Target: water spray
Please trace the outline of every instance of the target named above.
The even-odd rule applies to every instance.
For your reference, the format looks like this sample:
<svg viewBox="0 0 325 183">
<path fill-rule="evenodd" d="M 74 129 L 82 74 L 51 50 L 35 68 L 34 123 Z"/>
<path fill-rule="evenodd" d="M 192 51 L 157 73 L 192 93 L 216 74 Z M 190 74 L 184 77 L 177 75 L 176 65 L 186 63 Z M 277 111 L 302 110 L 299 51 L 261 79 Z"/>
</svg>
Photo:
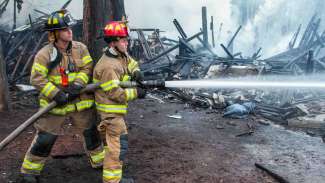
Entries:
<svg viewBox="0 0 325 183">
<path fill-rule="evenodd" d="M 273 88 L 282 88 L 286 89 L 293 88 L 303 88 L 308 89 L 315 88 L 325 89 L 325 82 L 307 82 L 309 83 L 303 82 L 281 81 L 241 81 L 219 80 L 195 80 L 191 81 L 185 80 L 187 81 L 166 81 L 165 83 L 165 87 L 170 88 L 201 88 L 212 89 L 219 88 L 217 89 L 228 88 L 232 88 L 249 89 L 254 88 L 258 89 Z"/>
<path fill-rule="evenodd" d="M 290 78 L 282 79 L 284 78 L 276 78 L 269 77 L 267 78 L 245 78 L 235 79 L 213 80 L 181 80 L 175 81 L 153 80 L 143 81 L 142 83 L 132 82 L 134 81 L 122 82 L 120 84 L 121 87 L 133 87 L 138 86 L 146 88 L 184 88 L 213 89 L 236 89 L 234 88 L 243 89 L 325 89 L 325 81 L 320 81 L 319 79 L 311 78 L 305 78 L 303 79 L 298 77 L 294 79 Z"/>
</svg>

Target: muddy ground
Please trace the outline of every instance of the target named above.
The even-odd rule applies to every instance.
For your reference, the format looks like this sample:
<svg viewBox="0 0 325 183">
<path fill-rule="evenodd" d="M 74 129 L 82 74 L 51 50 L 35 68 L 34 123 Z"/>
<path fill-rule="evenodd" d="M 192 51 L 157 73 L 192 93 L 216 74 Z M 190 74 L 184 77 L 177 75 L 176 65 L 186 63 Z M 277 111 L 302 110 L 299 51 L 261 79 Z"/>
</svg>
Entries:
<svg viewBox="0 0 325 183">
<path fill-rule="evenodd" d="M 228 119 L 222 118 L 222 111 L 217 112 L 204 109 L 198 109 L 187 107 L 183 104 L 167 102 L 163 104 L 153 100 L 148 99 L 135 102 L 130 105 L 130 111 L 127 117 L 129 130 L 129 150 L 125 164 L 125 175 L 134 179 L 136 183 L 220 183 L 272 183 L 279 182 L 253 165 L 258 162 L 287 179 L 291 183 L 297 182 L 318 183 L 325 182 L 325 145 L 320 137 L 311 137 L 302 132 L 294 132 L 272 123 L 263 123 L 259 117 L 251 116 L 247 119 Z M 41 182 L 53 183 L 58 182 L 76 183 L 101 182 L 101 170 L 95 170 L 91 168 L 83 151 L 79 135 L 69 134 L 59 138 L 53 150 L 51 157 L 46 165 L 41 178 Z M 30 127 L 0 153 L 0 182 L 16 182 L 19 175 L 19 169 L 24 155 L 34 135 L 34 128 Z M 14 109 L 9 113 L 0 113 L 0 139 L 2 139 L 38 109 L 32 108 L 25 109 Z M 236 136 L 249 131 L 248 125 L 255 130 L 251 135 Z M 183 119 L 176 119 L 168 117 L 168 115 L 180 114 Z"/>
</svg>

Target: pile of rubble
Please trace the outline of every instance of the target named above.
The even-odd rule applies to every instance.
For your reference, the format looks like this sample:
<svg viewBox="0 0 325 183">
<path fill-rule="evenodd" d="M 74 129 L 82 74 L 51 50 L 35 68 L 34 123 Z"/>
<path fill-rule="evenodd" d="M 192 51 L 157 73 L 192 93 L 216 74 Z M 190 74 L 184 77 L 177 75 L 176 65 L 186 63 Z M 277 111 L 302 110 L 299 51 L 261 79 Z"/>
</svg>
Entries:
<svg viewBox="0 0 325 183">
<path fill-rule="evenodd" d="M 298 38 L 301 28 L 301 24 L 292 39 L 288 44 L 288 50 L 284 52 L 263 60 L 259 59 L 262 48 L 256 51 L 252 56 L 244 58 L 240 52 L 233 54 L 231 49 L 236 37 L 241 29 L 241 25 L 237 30 L 227 45 L 219 44 L 228 57 L 220 57 L 213 51 L 212 47 L 209 43 L 205 43 L 201 36 L 207 37 L 206 32 L 208 32 L 203 30 L 189 38 L 179 23 L 176 19 L 173 22 L 180 35 L 179 40 L 175 40 L 164 37 L 160 37 L 159 29 L 130 29 L 138 33 L 138 37 L 134 39 L 130 51 L 137 59 L 142 60 L 142 68 L 148 76 L 160 77 L 165 76 L 171 80 L 171 76 L 179 75 L 182 79 L 193 78 L 203 78 L 207 73 L 209 69 L 213 71 L 216 70 L 219 72 L 219 76 L 223 76 L 231 74 L 235 76 L 258 74 L 267 74 L 296 75 L 307 74 L 315 72 L 321 72 L 325 70 L 325 56 L 323 48 L 324 46 L 325 30 L 321 35 L 319 32 L 321 19 L 317 19 L 317 15 L 314 15 L 305 30 L 299 43 Z M 195 39 L 199 41 L 202 45 L 196 48 L 189 42 Z M 171 53 L 178 48 L 178 54 L 172 57 Z M 151 32 L 152 32 L 146 39 L 143 32 Z M 213 27 L 213 21 L 209 24 Z M 211 30 L 215 29 L 211 26 Z"/>
<path fill-rule="evenodd" d="M 324 71 L 325 67 L 325 53 L 323 49 L 324 47 L 325 35 L 325 31 L 324 29 L 320 35 L 320 29 L 321 19 L 317 18 L 317 14 L 315 14 L 310 21 L 301 37 L 300 42 L 298 42 L 298 37 L 300 33 L 301 29 L 301 24 L 289 43 L 287 51 L 271 57 L 265 60 L 272 68 L 270 73 L 277 74 L 291 74 L 298 75 L 306 73 L 319 72 Z"/>
<path fill-rule="evenodd" d="M 233 53 L 231 48 L 242 26 L 237 29 L 227 45 L 221 44 L 220 45 L 228 57 L 221 57 L 216 54 L 209 43 L 204 41 L 207 37 L 206 12 L 203 7 L 202 15 L 203 21 L 201 32 L 189 37 L 176 19 L 173 22 L 180 36 L 178 41 L 164 37 L 160 37 L 160 29 L 130 29 L 137 33 L 138 37 L 132 39 L 130 51 L 136 58 L 142 62 L 141 67 L 148 79 L 159 79 L 163 78 L 167 80 L 202 79 L 210 79 L 230 77 L 273 75 L 289 76 L 308 75 L 314 73 L 322 73 L 325 69 L 325 53 L 323 49 L 325 41 L 325 30 L 321 35 L 319 32 L 321 19 L 314 15 L 308 24 L 299 41 L 298 38 L 301 31 L 301 24 L 288 45 L 288 50 L 266 59 L 260 59 L 261 48 L 255 52 L 252 56 L 244 58 L 240 53 Z M 265 118 L 286 125 L 304 127 L 312 127 L 314 125 L 323 126 L 324 118 L 321 116 L 322 110 L 315 110 L 310 104 L 320 100 L 325 99 L 322 92 L 312 92 L 304 90 L 267 91 L 263 90 L 226 90 L 222 89 L 218 90 L 193 90 L 169 89 L 164 93 L 156 91 L 162 98 L 176 99 L 197 107 L 215 109 L 225 109 L 224 116 L 240 118 L 244 117 L 250 113 L 263 116 Z M 308 125 L 302 124 L 307 118 L 311 121 L 314 120 L 314 124 Z M 201 45 L 194 45 L 190 43 L 193 40 L 198 40 Z M 213 27 L 213 17 L 210 24 Z M 174 53 L 177 48 L 179 53 Z M 146 39 L 144 31 L 148 35 Z M 215 45 L 213 38 L 212 45 Z M 211 26 L 210 30 L 215 30 Z M 174 97 L 169 97 L 171 93 Z"/>
</svg>

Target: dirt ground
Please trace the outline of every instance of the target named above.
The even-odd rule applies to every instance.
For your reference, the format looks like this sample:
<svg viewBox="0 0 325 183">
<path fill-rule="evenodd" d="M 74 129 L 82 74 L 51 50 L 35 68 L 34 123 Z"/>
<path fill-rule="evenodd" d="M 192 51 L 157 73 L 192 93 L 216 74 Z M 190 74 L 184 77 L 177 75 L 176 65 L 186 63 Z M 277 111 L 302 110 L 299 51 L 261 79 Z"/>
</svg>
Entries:
<svg viewBox="0 0 325 183">
<path fill-rule="evenodd" d="M 125 164 L 125 176 L 133 178 L 136 183 L 193 183 L 273 183 L 278 182 L 264 172 L 253 166 L 256 162 L 261 163 L 285 178 L 291 183 L 297 182 L 318 183 L 325 182 L 325 147 L 320 137 L 311 137 L 301 132 L 294 132 L 277 125 L 261 123 L 260 118 L 251 116 L 247 119 L 228 119 L 222 118 L 221 111 L 217 112 L 209 110 L 198 109 L 187 107 L 183 104 L 167 102 L 163 104 L 153 100 L 147 99 L 136 101 L 130 105 L 130 111 L 127 117 L 129 132 L 129 150 Z M 51 157 L 46 165 L 41 177 L 41 182 L 53 183 L 58 182 L 76 183 L 101 182 L 101 170 L 96 170 L 91 168 L 83 151 L 79 135 L 69 134 L 59 138 L 52 152 Z M 33 127 L 29 127 L 22 135 L 0 152 L 0 182 L 16 182 L 19 175 L 19 169 L 24 155 L 34 135 Z M 0 113 L 0 139 L 2 139 L 38 109 L 15 109 L 8 113 Z M 255 131 L 252 135 L 236 136 L 249 131 L 248 125 Z M 177 114 L 183 119 L 175 119 L 167 116 Z"/>
</svg>

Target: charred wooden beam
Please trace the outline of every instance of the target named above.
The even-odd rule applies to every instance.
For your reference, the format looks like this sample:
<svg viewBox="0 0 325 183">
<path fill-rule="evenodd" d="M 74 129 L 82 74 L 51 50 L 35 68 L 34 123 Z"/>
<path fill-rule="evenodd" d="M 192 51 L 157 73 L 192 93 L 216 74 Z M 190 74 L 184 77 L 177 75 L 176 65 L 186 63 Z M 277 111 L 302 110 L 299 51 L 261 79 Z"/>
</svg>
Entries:
<svg viewBox="0 0 325 183">
<path fill-rule="evenodd" d="M 32 18 L 30 14 L 29 15 L 29 20 L 31 28 L 31 33 L 32 31 L 31 35 L 32 33 L 32 39 L 34 42 L 35 36 L 35 26 L 32 20 Z"/>
<path fill-rule="evenodd" d="M 193 53 L 197 52 L 192 48 L 192 46 L 187 43 L 184 39 L 180 38 L 179 40 L 180 44 L 181 45 L 179 46 L 181 51 L 181 48 L 184 48 L 188 50 L 189 52 Z"/>
<path fill-rule="evenodd" d="M 32 38 L 31 36 L 25 45 L 23 49 L 20 53 L 14 68 L 10 76 L 10 80 L 14 80 L 14 78 L 18 69 L 21 65 L 22 60 L 24 59 L 24 55 L 25 55 L 30 45 Z"/>
<path fill-rule="evenodd" d="M 310 51 L 308 50 L 305 51 L 288 62 L 288 63 L 282 68 L 287 69 L 293 64 L 301 59 L 306 56 L 306 54 Z"/>
<path fill-rule="evenodd" d="M 178 43 L 178 41 L 176 41 L 176 40 L 165 37 L 162 37 L 161 40 L 163 41 L 167 41 L 175 43 Z"/>
<path fill-rule="evenodd" d="M 315 59 L 315 62 L 319 65 L 321 66 L 322 70 L 325 70 L 325 63 L 324 63 L 320 60 L 319 59 Z"/>
<path fill-rule="evenodd" d="M 149 28 L 131 28 L 130 31 L 138 31 L 139 30 L 145 32 L 154 32 L 152 31 L 164 32 L 159 30 L 161 29 Z"/>
<path fill-rule="evenodd" d="M 227 47 L 226 47 L 229 51 L 229 49 L 233 44 L 234 41 L 242 27 L 241 24 L 237 29 L 235 33 L 232 37 L 228 43 Z"/>
<path fill-rule="evenodd" d="M 306 74 L 312 74 L 314 71 L 314 51 L 312 50 L 311 49 L 308 53 L 308 57 L 306 67 L 306 71 L 305 69 Z"/>
<path fill-rule="evenodd" d="M 212 50 L 210 47 L 210 46 L 206 47 L 205 47 L 212 55 L 216 55 Z M 199 40 L 202 45 L 204 45 L 204 40 L 201 39 L 201 37 L 197 37 L 198 41 Z"/>
<path fill-rule="evenodd" d="M 301 39 L 298 47 L 300 47 L 300 48 L 305 46 L 306 42 L 308 41 L 308 37 L 309 37 L 312 30 L 312 25 L 317 16 L 317 14 L 315 14 L 311 19 L 308 24 L 306 29 Z"/>
<path fill-rule="evenodd" d="M 17 43 L 13 43 L 12 48 L 9 48 L 8 52 L 5 58 L 5 61 L 7 61 L 10 57 L 16 50 L 19 46 L 20 46 L 25 42 L 27 38 L 31 37 L 31 32 L 30 32 L 26 34 L 23 34 L 19 35 L 19 37 L 17 39 L 18 42 Z"/>
<path fill-rule="evenodd" d="M 22 70 L 21 75 L 24 75 L 26 72 L 27 68 L 29 68 L 31 64 L 33 59 L 37 52 L 40 48 L 41 44 L 42 43 L 44 38 L 46 37 L 47 33 L 48 32 L 44 32 L 44 34 L 43 32 L 38 42 L 35 46 L 32 52 L 27 61 Z"/>
<path fill-rule="evenodd" d="M 66 9 L 72 1 L 73 0 L 69 0 L 60 8 L 62 9 Z"/>
<path fill-rule="evenodd" d="M 295 45 L 299 34 L 301 29 L 302 24 L 300 24 L 297 30 L 293 36 L 293 37 L 289 43 L 289 49 L 293 49 Z"/>
<path fill-rule="evenodd" d="M 257 52 L 253 54 L 252 59 L 257 59 L 261 56 L 259 55 L 262 49 L 262 47 L 260 47 Z"/>
<path fill-rule="evenodd" d="M 219 27 L 217 39 L 220 39 L 221 37 L 223 26 L 223 22 L 222 24 L 221 22 Z"/>
<path fill-rule="evenodd" d="M 178 44 L 174 46 L 166 50 L 166 51 L 159 54 L 149 60 L 149 62 L 151 62 L 160 58 L 166 54 L 169 53 L 174 50 L 178 48 L 179 46 L 179 44 Z M 185 42 L 188 42 L 192 40 L 197 38 L 198 37 L 204 33 L 202 32 L 200 32 L 192 36 L 185 40 Z"/>
<path fill-rule="evenodd" d="M 33 9 L 34 11 L 43 15 L 44 16 L 50 16 L 50 14 L 49 14 L 37 9 Z"/>
<path fill-rule="evenodd" d="M 234 59 L 234 57 L 230 51 L 222 44 L 219 45 L 223 48 L 223 49 L 230 59 Z"/>
<path fill-rule="evenodd" d="M 255 166 L 260 169 L 264 171 L 270 175 L 278 181 L 280 182 L 278 183 L 288 183 L 290 182 L 283 177 L 271 170 L 267 168 L 263 165 L 259 163 L 255 163 Z"/>
<path fill-rule="evenodd" d="M 173 22 L 176 28 L 183 39 L 187 39 L 187 36 L 185 32 L 180 24 L 177 19 L 174 19 Z"/>
<path fill-rule="evenodd" d="M 146 39 L 144 35 L 143 31 L 139 30 L 135 31 L 137 32 L 139 40 L 144 52 L 146 59 L 146 60 L 150 60 L 148 59 L 152 58 L 152 54 L 150 50 L 150 48 Z"/>
<path fill-rule="evenodd" d="M 214 20 L 212 15 L 211 17 L 210 28 L 211 32 L 212 44 L 213 48 L 215 48 L 215 42 L 214 27 Z"/>
<path fill-rule="evenodd" d="M 208 37 L 208 33 L 207 18 L 207 7 L 202 7 L 202 26 L 203 38 L 204 46 L 207 47 L 209 46 Z"/>
<path fill-rule="evenodd" d="M 17 15 L 17 0 L 14 0 L 14 5 L 13 20 L 13 30 L 16 29 Z"/>
<path fill-rule="evenodd" d="M 7 6 L 9 2 L 9 0 L 4 0 L 0 5 L 0 15 L 1 17 L 4 11 L 5 11 Z"/>
<path fill-rule="evenodd" d="M 160 45 L 162 50 L 164 51 L 162 52 L 166 51 L 162 41 L 160 38 L 159 33 L 160 32 L 156 31 L 154 32 Z M 171 64 L 171 60 L 172 61 L 168 54 L 166 54 L 166 58 L 167 58 L 170 64 Z"/>
<path fill-rule="evenodd" d="M 320 18 L 313 24 L 310 36 L 308 38 L 307 42 L 305 46 L 306 46 L 308 49 L 310 45 L 311 46 L 315 40 L 316 35 L 318 31 L 320 24 L 321 20 Z"/>
</svg>

